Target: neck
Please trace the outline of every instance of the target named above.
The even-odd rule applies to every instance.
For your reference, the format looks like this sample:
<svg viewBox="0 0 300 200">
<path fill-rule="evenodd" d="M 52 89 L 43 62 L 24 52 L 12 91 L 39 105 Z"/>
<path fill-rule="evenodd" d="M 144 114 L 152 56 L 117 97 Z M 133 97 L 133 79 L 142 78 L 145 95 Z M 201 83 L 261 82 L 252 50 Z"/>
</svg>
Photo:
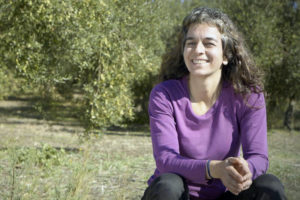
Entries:
<svg viewBox="0 0 300 200">
<path fill-rule="evenodd" d="M 205 79 L 193 76 L 190 75 L 188 81 L 190 96 L 191 101 L 196 103 L 197 102 L 202 102 L 208 105 L 212 105 L 216 100 L 218 97 L 221 90 L 221 77 L 220 77 L 216 79 L 215 77 L 211 78 L 210 77 L 206 78 Z"/>
</svg>

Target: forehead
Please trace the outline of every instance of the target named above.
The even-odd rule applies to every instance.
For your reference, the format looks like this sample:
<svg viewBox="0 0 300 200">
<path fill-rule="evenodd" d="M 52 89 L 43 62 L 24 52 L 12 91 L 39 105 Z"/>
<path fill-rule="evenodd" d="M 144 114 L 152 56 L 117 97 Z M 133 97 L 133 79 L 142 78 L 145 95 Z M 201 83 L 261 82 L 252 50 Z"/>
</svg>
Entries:
<svg viewBox="0 0 300 200">
<path fill-rule="evenodd" d="M 205 23 L 198 24 L 200 23 L 194 23 L 196 24 L 191 24 L 188 29 L 187 36 L 186 34 L 187 38 L 197 38 L 202 37 L 206 38 L 206 37 L 218 39 L 221 39 L 221 34 L 217 26 L 211 24 Z"/>
</svg>

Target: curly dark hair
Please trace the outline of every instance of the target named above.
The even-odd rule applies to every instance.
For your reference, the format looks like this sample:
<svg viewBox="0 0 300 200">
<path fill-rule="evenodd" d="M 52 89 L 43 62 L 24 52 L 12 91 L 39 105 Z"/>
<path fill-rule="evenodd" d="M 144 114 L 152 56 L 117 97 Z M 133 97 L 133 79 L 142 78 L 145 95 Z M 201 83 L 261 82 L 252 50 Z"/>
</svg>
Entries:
<svg viewBox="0 0 300 200">
<path fill-rule="evenodd" d="M 256 66 L 255 62 L 246 46 L 242 35 L 238 32 L 236 27 L 226 14 L 217 9 L 204 7 L 199 7 L 194 9 L 191 13 L 184 18 L 181 28 L 177 33 L 177 43 L 163 55 L 160 74 L 160 80 L 162 81 L 172 79 L 179 79 L 189 74 L 189 72 L 184 62 L 183 54 L 187 33 L 190 26 L 196 23 L 206 23 L 217 27 L 221 34 L 221 37 L 223 52 L 228 61 L 227 65 L 222 67 L 222 79 L 230 83 L 233 87 L 236 93 L 242 94 L 244 96 L 252 92 L 258 93 L 263 91 L 262 72 Z"/>
</svg>

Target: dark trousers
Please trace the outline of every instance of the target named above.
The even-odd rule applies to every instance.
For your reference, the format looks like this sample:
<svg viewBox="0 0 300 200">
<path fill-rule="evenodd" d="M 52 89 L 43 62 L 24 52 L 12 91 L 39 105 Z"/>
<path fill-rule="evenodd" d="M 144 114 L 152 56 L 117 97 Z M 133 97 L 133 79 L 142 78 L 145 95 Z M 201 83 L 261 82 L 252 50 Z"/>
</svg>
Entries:
<svg viewBox="0 0 300 200">
<path fill-rule="evenodd" d="M 273 175 L 269 174 L 265 174 L 258 177 L 254 180 L 251 186 L 248 190 L 243 191 L 237 196 L 228 191 L 223 194 L 218 200 L 286 200 L 283 186 L 279 179 Z M 155 179 L 146 190 L 142 199 L 143 200 L 193 200 L 198 198 L 189 196 L 188 188 L 183 178 L 175 174 L 169 173 L 165 173 Z"/>
</svg>

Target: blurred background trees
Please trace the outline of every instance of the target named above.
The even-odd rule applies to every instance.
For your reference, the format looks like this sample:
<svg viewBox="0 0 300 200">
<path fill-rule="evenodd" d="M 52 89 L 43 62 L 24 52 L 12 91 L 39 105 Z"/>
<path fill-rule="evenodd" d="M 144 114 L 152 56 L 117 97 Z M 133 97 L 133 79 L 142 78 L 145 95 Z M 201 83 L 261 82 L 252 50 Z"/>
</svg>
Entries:
<svg viewBox="0 0 300 200">
<path fill-rule="evenodd" d="M 244 1 L 230 0 L 221 6 L 225 11 L 234 21 L 238 26 L 240 30 L 245 36 L 247 42 L 254 55 L 257 65 L 263 69 L 265 73 L 265 87 L 267 94 L 268 115 L 269 127 L 275 127 L 283 124 L 286 128 L 291 129 L 296 102 L 299 102 L 300 88 L 300 22 L 299 1 L 289 0 Z M 223 1 L 216 1 L 220 3 Z"/>
<path fill-rule="evenodd" d="M 2 0 L 0 4 L 0 98 L 22 95 L 39 97 L 42 105 L 57 101 L 64 102 L 74 106 L 78 109 L 75 116 L 88 130 L 132 123 L 147 123 L 147 109 L 148 97 L 151 89 L 156 82 L 162 54 L 176 39 L 171 39 L 174 31 L 180 24 L 184 16 L 193 8 L 197 6 L 212 6 L 224 10 L 233 20 L 244 35 L 257 63 L 265 72 L 265 82 L 267 94 L 269 125 L 273 127 L 284 125 L 291 128 L 292 119 L 300 98 L 300 33 L 299 1 L 285 0 L 248 1 L 230 0 L 226 1 L 218 0 L 207 1 L 191 0 L 112 0 L 87 0 L 83 1 L 67 0 Z"/>
</svg>

